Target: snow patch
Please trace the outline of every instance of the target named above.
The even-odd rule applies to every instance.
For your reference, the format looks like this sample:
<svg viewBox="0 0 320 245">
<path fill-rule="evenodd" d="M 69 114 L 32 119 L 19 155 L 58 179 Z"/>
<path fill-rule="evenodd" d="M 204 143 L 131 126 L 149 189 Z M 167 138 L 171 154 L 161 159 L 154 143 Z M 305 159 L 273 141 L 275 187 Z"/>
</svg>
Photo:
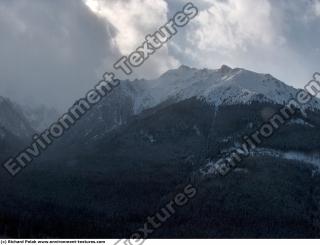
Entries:
<svg viewBox="0 0 320 245">
<path fill-rule="evenodd" d="M 197 136 L 201 136 L 201 133 L 197 125 L 195 125 L 194 124 L 193 129 L 195 132 Z"/>
<path fill-rule="evenodd" d="M 315 126 L 305 121 L 304 119 L 299 118 L 297 119 L 293 119 L 288 122 L 288 125 L 300 125 L 307 126 L 312 128 L 316 127 Z"/>
<path fill-rule="evenodd" d="M 271 157 L 281 159 L 290 160 L 303 163 L 305 164 L 309 164 L 317 168 L 317 171 L 320 171 L 320 153 L 309 153 L 309 154 L 301 152 L 295 151 L 282 151 L 273 149 L 265 148 L 256 148 L 258 149 L 251 150 L 250 153 L 250 157 Z M 217 168 L 221 165 L 220 160 L 213 160 L 209 159 L 205 167 L 200 169 L 200 173 L 205 176 L 206 175 L 219 175 Z M 223 151 L 223 152 L 228 153 L 232 152 L 236 148 L 231 148 Z"/>
</svg>

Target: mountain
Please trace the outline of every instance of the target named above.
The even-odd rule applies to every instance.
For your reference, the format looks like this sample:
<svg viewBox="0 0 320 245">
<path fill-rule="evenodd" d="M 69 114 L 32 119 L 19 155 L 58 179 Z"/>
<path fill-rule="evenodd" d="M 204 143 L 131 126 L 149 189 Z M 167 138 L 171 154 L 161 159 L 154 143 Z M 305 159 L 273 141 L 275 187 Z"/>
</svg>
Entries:
<svg viewBox="0 0 320 245">
<path fill-rule="evenodd" d="M 305 155 L 305 158 L 290 158 L 275 154 L 255 154 L 245 160 L 226 177 L 200 173 L 210 162 L 223 156 L 224 151 L 234 146 L 235 142 L 241 142 L 242 136 L 251 132 L 265 120 L 261 112 L 267 109 L 277 110 L 281 107 L 270 103 L 258 103 L 234 105 L 222 105 L 218 111 L 212 104 L 192 98 L 166 106 L 159 106 L 143 112 L 108 133 L 103 132 L 84 145 L 79 142 L 71 149 L 69 144 L 64 144 L 48 160 L 31 164 L 15 181 L 15 185 L 6 181 L 6 175 L 0 178 L 1 189 L 0 193 L 10 205 L 0 204 L 0 213 L 5 213 L 2 223 L 6 224 L 8 234 L 16 235 L 16 224 L 22 237 L 70 237 L 75 238 L 84 237 L 107 238 L 127 237 L 146 223 L 146 217 L 154 215 L 168 203 L 188 184 L 192 183 L 197 189 L 197 196 L 186 206 L 177 208 L 177 212 L 150 237 L 157 238 L 292 238 L 319 237 L 320 206 L 318 205 L 320 176 L 318 167 L 305 160 L 309 154 L 319 154 L 320 142 L 320 113 L 310 114 L 309 124 L 292 123 L 284 127 L 272 138 L 266 141 L 259 149 L 268 149 L 267 153 L 274 151 L 282 152 L 290 156 L 296 154 Z M 19 203 L 19 209 L 9 209 L 14 203 Z M 89 229 L 82 222 L 90 222 L 93 228 Z M 9 190 L 16 195 L 8 195 Z M 319 156 L 314 161 L 320 162 Z"/>
<path fill-rule="evenodd" d="M 9 99 L 8 98 L 0 97 L 0 126 L 9 131 L 18 138 L 25 139 L 32 136 L 34 132 L 34 130 L 31 126 L 28 120 L 25 116 L 23 110 L 18 104 L 14 103 Z"/>
<path fill-rule="evenodd" d="M 22 108 L 17 104 L 16 104 L 9 99 L 0 96 L 0 161 L 7 157 L 10 153 L 14 153 L 16 150 L 20 150 L 20 148 L 25 147 L 26 143 L 30 142 L 32 136 L 35 132 L 31 126 L 29 122 L 24 115 Z"/>
<path fill-rule="evenodd" d="M 225 65 L 220 68 L 215 70 L 190 68 L 186 66 L 182 66 L 177 69 L 168 71 L 158 78 L 153 80 L 136 80 L 132 81 L 126 80 L 121 82 L 121 85 L 90 111 L 79 123 L 76 127 L 75 133 L 71 136 L 69 140 L 75 142 L 79 142 L 79 137 L 94 138 L 101 137 L 116 128 L 127 123 L 132 117 L 138 115 L 144 111 L 159 106 L 166 106 L 192 98 L 196 98 L 207 103 L 217 107 L 225 105 L 250 104 L 254 102 L 266 102 L 274 104 L 282 105 L 294 98 L 298 90 L 282 82 L 268 74 L 261 74 L 239 68 L 233 69 Z M 314 99 L 306 108 L 313 110 L 320 110 L 320 99 Z M 93 125 L 88 128 L 87 125 Z"/>
<path fill-rule="evenodd" d="M 59 114 L 56 109 L 47 107 L 42 105 L 43 106 L 23 106 L 22 108 L 24 116 L 26 117 L 30 124 L 32 128 L 39 132 L 41 132 L 48 128 L 52 123 L 58 120 L 59 116 Z"/>
<path fill-rule="evenodd" d="M 266 102 L 270 102 L 278 104 L 283 104 L 296 96 L 297 89 L 289 86 L 275 78 L 269 74 L 261 74 L 238 68 L 232 69 L 224 64 L 220 69 L 214 70 L 204 69 L 200 70 L 183 66 L 175 70 L 171 70 L 164 74 L 158 79 L 150 81 L 145 81 L 145 85 L 148 89 L 148 96 L 152 96 L 152 101 L 149 105 L 139 101 L 138 99 L 136 107 L 141 108 L 151 107 L 169 99 L 176 101 L 181 101 L 189 98 L 196 97 L 202 99 L 211 104 L 218 106 L 228 104 L 248 104 L 254 101 Z M 320 108 L 319 101 L 313 101 L 310 107 Z"/>
<path fill-rule="evenodd" d="M 146 217 L 156 215 L 190 183 L 197 189 L 197 195 L 185 206 L 176 208 L 176 212 L 151 234 L 149 238 L 314 238 L 320 235 L 320 150 L 320 115 L 315 101 L 309 109 L 307 119 L 298 114 L 258 147 L 226 176 L 219 176 L 210 171 L 211 164 L 242 143 L 244 136 L 256 131 L 268 117 L 281 108 L 283 103 L 294 96 L 297 90 L 288 86 L 269 75 L 259 74 L 242 69 L 234 69 L 224 66 L 216 70 L 199 70 L 183 66 L 178 69 L 169 71 L 156 80 L 145 80 L 125 81 L 93 109 L 52 148 L 50 154 L 29 166 L 12 182 L 6 174 L 0 172 L 0 196 L 5 197 L 5 202 L 0 202 L 0 234 L 11 237 L 108 238 L 129 237 L 147 222 Z M 90 222 L 90 226 L 82 225 Z"/>
</svg>

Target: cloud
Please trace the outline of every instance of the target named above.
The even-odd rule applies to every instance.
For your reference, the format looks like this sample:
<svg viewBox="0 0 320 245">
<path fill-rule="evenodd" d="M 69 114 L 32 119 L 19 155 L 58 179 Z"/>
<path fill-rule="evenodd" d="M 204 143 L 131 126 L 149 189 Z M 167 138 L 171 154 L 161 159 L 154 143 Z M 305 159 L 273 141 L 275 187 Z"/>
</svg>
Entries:
<svg viewBox="0 0 320 245">
<path fill-rule="evenodd" d="M 259 45 L 269 45 L 284 42 L 284 38 L 278 36 L 271 20 L 271 4 L 266 0 L 231 0 L 229 1 L 213 1 L 212 5 L 207 9 L 203 10 L 195 21 L 196 29 L 191 33 L 189 33 L 188 38 L 193 44 L 198 44 L 200 49 L 205 50 L 210 50 L 220 52 L 227 52 L 239 49 L 247 50 L 249 46 L 259 43 Z"/>
<path fill-rule="evenodd" d="M 105 25 L 80 2 L 76 0 L 63 1 L 59 0 L 36 0 L 30 1 L 24 0 L 0 1 L 0 30 L 1 34 L 0 47 L 0 87 L 1 95 L 11 97 L 23 103 L 34 101 L 38 103 L 64 107 L 82 95 L 98 77 L 96 73 L 97 68 L 101 66 L 106 57 L 118 57 L 119 54 L 110 47 L 110 36 L 105 30 Z"/>
<path fill-rule="evenodd" d="M 318 0 L 316 0 L 314 3 L 314 14 L 318 17 L 320 17 L 320 1 Z"/>
<path fill-rule="evenodd" d="M 114 43 L 122 54 L 128 55 L 140 45 L 146 34 L 153 32 L 160 26 L 166 22 L 168 9 L 165 1 L 157 0 L 131 0 L 127 1 L 123 0 L 85 0 L 86 5 L 97 15 L 105 19 L 115 27 L 116 31 L 114 38 L 113 36 Z"/>
<path fill-rule="evenodd" d="M 295 86 L 301 86 L 317 68 L 315 59 L 319 57 L 318 47 L 319 49 L 320 34 L 317 27 L 320 21 L 313 19 L 306 21 L 305 15 L 310 15 L 310 10 L 313 6 L 310 0 L 293 1 L 289 0 L 218 0 L 214 1 L 208 0 L 199 0 L 200 14 L 191 24 L 187 32 L 170 46 L 172 51 L 178 59 L 182 60 L 190 66 L 216 68 L 223 64 L 227 64 L 234 67 L 242 67 L 259 72 L 270 73 Z"/>
<path fill-rule="evenodd" d="M 189 1 L 187 0 L 56 0 L 1 0 L 0 5 L 0 94 L 27 103 L 33 100 L 38 103 L 57 106 L 63 109 L 71 105 L 75 99 L 79 98 L 97 82 L 103 72 L 113 70 L 112 65 L 123 55 L 127 55 L 142 44 L 146 35 L 154 32 Z M 296 86 L 302 86 L 318 68 L 320 56 L 320 0 L 198 0 L 193 3 L 200 9 L 199 15 L 185 27 L 165 46 L 154 55 L 129 78 L 153 78 L 168 70 L 184 64 L 200 68 L 216 68 L 224 64 L 236 67 L 242 67 L 259 72 L 271 73 L 281 79 Z"/>
<path fill-rule="evenodd" d="M 89 7 L 91 11 L 114 27 L 115 31 L 114 35 L 112 39 L 114 47 L 119 50 L 122 55 L 128 55 L 139 47 L 144 42 L 146 34 L 152 34 L 158 30 L 163 25 L 167 22 L 168 16 L 168 6 L 165 0 L 84 0 L 85 4 Z M 148 77 L 152 77 L 157 76 L 169 69 L 176 67 L 179 63 L 175 58 L 169 55 L 167 47 L 165 46 L 154 55 L 151 60 L 144 64 L 144 68 L 135 70 L 135 76 Z"/>
</svg>

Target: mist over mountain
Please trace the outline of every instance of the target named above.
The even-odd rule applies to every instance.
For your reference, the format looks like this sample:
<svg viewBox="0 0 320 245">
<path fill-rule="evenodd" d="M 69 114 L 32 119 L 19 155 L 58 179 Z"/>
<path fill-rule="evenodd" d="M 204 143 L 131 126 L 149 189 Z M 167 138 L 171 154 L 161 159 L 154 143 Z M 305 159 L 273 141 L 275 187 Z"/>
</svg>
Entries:
<svg viewBox="0 0 320 245">
<path fill-rule="evenodd" d="M 33 106 L 27 105 L 22 108 L 24 115 L 28 120 L 32 128 L 38 131 L 39 132 L 41 132 L 48 128 L 53 123 L 58 120 L 59 116 L 60 116 L 59 112 L 55 109 L 53 108 L 49 108 L 43 105 L 41 106 Z"/>
<path fill-rule="evenodd" d="M 30 123 L 26 117 L 25 117 L 23 109 L 17 104 L 13 103 L 10 99 L 2 97 L 0 97 L 0 125 L 7 130 L 8 130 L 13 134 L 20 138 L 25 139 L 31 136 L 34 131 L 30 124 Z"/>
</svg>

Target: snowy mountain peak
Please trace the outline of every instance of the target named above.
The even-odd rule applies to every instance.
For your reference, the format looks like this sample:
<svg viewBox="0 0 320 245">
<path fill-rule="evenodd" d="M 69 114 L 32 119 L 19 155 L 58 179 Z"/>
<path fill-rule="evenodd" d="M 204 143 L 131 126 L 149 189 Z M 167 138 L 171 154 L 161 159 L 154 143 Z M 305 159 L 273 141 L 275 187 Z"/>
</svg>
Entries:
<svg viewBox="0 0 320 245">
<path fill-rule="evenodd" d="M 295 96 L 298 90 L 285 84 L 268 74 L 261 74 L 239 68 L 231 68 L 225 65 L 216 70 L 191 68 L 186 66 L 182 66 L 177 69 L 171 70 L 165 73 L 157 79 L 149 80 L 145 80 L 123 81 L 119 87 L 112 93 L 90 113 L 81 127 L 86 135 L 91 135 L 95 137 L 102 128 L 106 133 L 121 125 L 125 124 L 133 115 L 137 115 L 146 110 L 154 108 L 160 105 L 169 105 L 192 98 L 196 98 L 218 107 L 222 105 L 249 104 L 256 102 L 283 104 Z M 98 125 L 92 129 L 86 129 L 86 125 L 90 124 L 96 120 Z M 319 108 L 320 103 L 315 101 L 310 107 L 315 108 Z"/>
<path fill-rule="evenodd" d="M 226 65 L 222 65 L 220 69 L 219 70 L 220 72 L 225 74 L 231 72 L 233 69 L 230 67 Z"/>
<path fill-rule="evenodd" d="M 192 68 L 186 65 L 181 65 L 178 69 L 178 70 L 183 71 L 193 70 L 192 69 Z"/>
<path fill-rule="evenodd" d="M 222 65 L 219 69 L 214 70 L 206 69 L 197 69 L 182 65 L 178 69 L 170 70 L 157 79 L 148 81 L 140 82 L 138 86 L 143 87 L 143 92 L 139 98 L 135 102 L 136 113 L 143 109 L 150 108 L 168 100 L 173 101 L 179 101 L 195 97 L 206 101 L 217 106 L 224 104 L 250 103 L 254 101 L 269 102 L 282 104 L 294 97 L 297 93 L 297 89 L 287 85 L 269 74 L 262 74 L 239 68 L 232 68 L 226 65 Z M 312 107 L 319 108 L 319 103 L 313 103 Z M 148 104 L 140 104 L 142 101 Z"/>
<path fill-rule="evenodd" d="M 163 80 L 170 81 L 174 81 L 178 80 L 185 79 L 191 76 L 196 72 L 198 71 L 197 69 L 188 67 L 188 66 L 183 65 L 179 67 L 180 68 L 170 70 L 161 75 L 160 78 L 156 79 L 157 80 L 161 79 Z"/>
</svg>

